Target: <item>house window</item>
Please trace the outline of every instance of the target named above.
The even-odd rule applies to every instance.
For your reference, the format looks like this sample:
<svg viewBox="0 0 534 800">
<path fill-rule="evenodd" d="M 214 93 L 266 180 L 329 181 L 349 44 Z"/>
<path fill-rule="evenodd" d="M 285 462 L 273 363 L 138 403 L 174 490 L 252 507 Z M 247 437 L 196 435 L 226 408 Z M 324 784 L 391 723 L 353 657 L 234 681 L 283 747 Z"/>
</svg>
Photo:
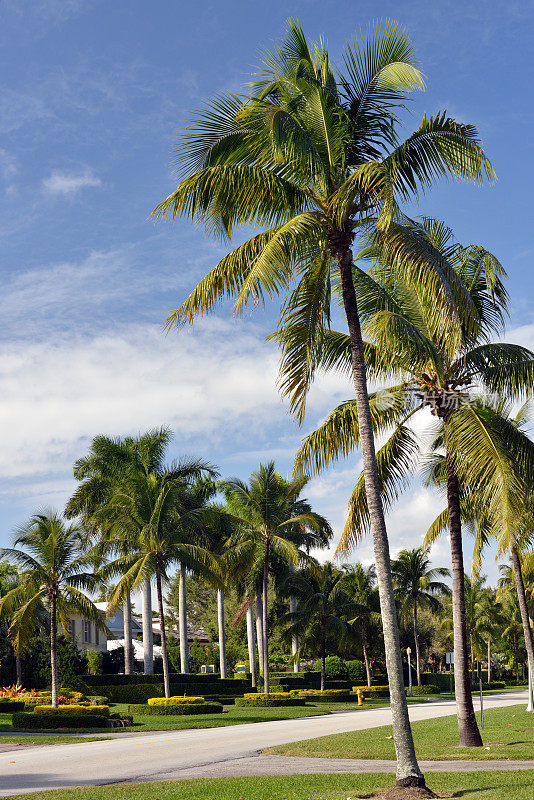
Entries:
<svg viewBox="0 0 534 800">
<path fill-rule="evenodd" d="M 74 618 L 69 620 L 68 629 L 68 633 L 69 637 L 73 640 L 75 640 L 76 634 L 76 627 Z"/>
<path fill-rule="evenodd" d="M 85 619 L 83 623 L 84 637 L 84 643 L 91 643 L 91 627 L 90 623 L 86 620 Z"/>
</svg>

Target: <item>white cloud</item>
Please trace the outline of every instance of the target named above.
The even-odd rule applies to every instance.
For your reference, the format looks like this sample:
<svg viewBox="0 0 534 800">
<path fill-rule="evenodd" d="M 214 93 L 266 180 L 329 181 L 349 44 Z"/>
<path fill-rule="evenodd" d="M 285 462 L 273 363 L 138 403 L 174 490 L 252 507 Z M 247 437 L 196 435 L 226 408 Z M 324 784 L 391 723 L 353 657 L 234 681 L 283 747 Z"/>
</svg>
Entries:
<svg viewBox="0 0 534 800">
<path fill-rule="evenodd" d="M 100 178 L 94 174 L 92 170 L 87 169 L 82 172 L 67 172 L 53 171 L 49 177 L 43 180 L 42 186 L 44 193 L 55 196 L 72 196 L 82 189 L 89 187 L 98 187 L 102 185 Z"/>
</svg>

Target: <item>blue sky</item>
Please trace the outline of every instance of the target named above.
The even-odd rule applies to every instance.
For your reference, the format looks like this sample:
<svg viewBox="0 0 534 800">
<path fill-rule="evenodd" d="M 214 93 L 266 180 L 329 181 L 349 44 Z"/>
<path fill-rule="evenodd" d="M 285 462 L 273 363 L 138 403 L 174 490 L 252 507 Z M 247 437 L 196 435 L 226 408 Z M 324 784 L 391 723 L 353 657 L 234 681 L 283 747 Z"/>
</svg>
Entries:
<svg viewBox="0 0 534 800">
<path fill-rule="evenodd" d="M 334 61 L 344 40 L 373 19 L 392 17 L 408 29 L 427 77 L 428 90 L 413 99 L 408 127 L 417 125 L 424 111 L 444 110 L 479 127 L 499 178 L 494 185 L 441 184 L 412 211 L 445 217 L 461 241 L 482 243 L 499 257 L 509 271 L 512 308 L 508 337 L 534 347 L 531 268 L 534 251 L 531 196 L 533 152 L 532 65 L 533 2 L 375 2 L 317 1 L 253 3 L 241 1 L 204 3 L 73 0 L 5 0 L 0 3 L 0 200 L 2 349 L 0 355 L 1 482 L 0 543 L 8 542 L 13 527 L 42 505 L 61 506 L 72 489 L 71 466 L 95 433 L 125 434 L 168 423 L 176 432 L 171 456 L 189 452 L 202 455 L 219 465 L 223 474 L 246 476 L 263 460 L 275 458 L 282 473 L 288 471 L 301 435 L 275 390 L 277 352 L 263 341 L 274 320 L 272 309 L 234 320 L 225 312 L 187 332 L 164 337 L 160 330 L 167 311 L 176 306 L 223 251 L 189 223 L 155 224 L 147 215 L 171 188 L 173 138 L 206 97 L 225 90 L 238 91 L 260 51 L 279 37 L 288 16 L 298 17 L 310 37 L 327 36 Z M 388 520 L 393 548 L 417 545 L 442 501 L 415 484 Z M 339 530 L 359 462 L 356 456 L 310 484 L 308 496 Z M 342 378 L 323 378 L 313 392 L 305 432 L 351 391 Z M 447 542 L 437 546 L 435 559 L 447 562 Z M 370 559 L 370 543 L 366 541 L 353 557 Z"/>
</svg>

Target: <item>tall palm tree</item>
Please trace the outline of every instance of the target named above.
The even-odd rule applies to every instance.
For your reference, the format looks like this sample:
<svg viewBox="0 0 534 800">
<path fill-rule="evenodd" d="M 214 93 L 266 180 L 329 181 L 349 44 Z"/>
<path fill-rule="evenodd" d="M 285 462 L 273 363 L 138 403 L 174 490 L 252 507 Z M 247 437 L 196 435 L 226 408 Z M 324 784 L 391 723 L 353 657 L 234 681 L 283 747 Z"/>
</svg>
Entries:
<svg viewBox="0 0 534 800">
<path fill-rule="evenodd" d="M 197 315 L 212 311 L 225 297 L 235 297 L 237 309 L 287 291 L 293 282 L 298 282 L 283 311 L 293 321 L 293 341 L 285 348 L 282 387 L 301 419 L 304 412 L 303 390 L 314 377 L 308 359 L 320 346 L 322 329 L 328 324 L 331 277 L 336 270 L 342 287 L 342 301 L 350 336 L 351 372 L 354 384 L 366 486 L 369 497 L 392 702 L 398 785 L 425 785 L 415 757 L 404 687 L 386 528 L 383 514 L 366 377 L 366 358 L 354 281 L 352 243 L 358 230 L 373 230 L 397 257 L 396 270 L 424 275 L 429 293 L 437 293 L 439 263 L 422 271 L 420 253 L 398 221 L 398 203 L 418 195 L 418 187 L 428 187 L 438 177 L 482 179 L 494 173 L 480 146 L 477 131 L 440 113 L 428 118 L 404 142 L 399 143 L 399 108 L 404 106 L 407 93 L 425 85 L 407 36 L 392 23 L 372 28 L 344 48 L 344 74 L 334 73 L 325 42 L 310 46 L 299 24 L 291 20 L 282 43 L 265 58 L 246 96 L 222 96 L 201 112 L 179 142 L 176 158 L 181 177 L 178 186 L 155 210 L 156 216 L 187 216 L 228 239 L 236 227 L 255 225 L 263 230 L 223 258 L 167 320 L 169 326 L 193 321 Z"/>
<path fill-rule="evenodd" d="M 14 541 L 14 547 L 0 550 L 0 558 L 4 558 L 23 569 L 25 578 L 25 602 L 19 604 L 13 614 L 13 624 L 20 629 L 25 629 L 39 616 L 43 602 L 48 608 L 50 624 L 50 646 L 52 689 L 52 706 L 58 707 L 57 628 L 59 619 L 64 630 L 68 630 L 69 614 L 77 613 L 103 631 L 107 629 L 100 613 L 93 603 L 80 589 L 93 590 L 97 584 L 96 576 L 86 570 L 91 563 L 83 552 L 87 534 L 80 525 L 74 524 L 67 525 L 63 517 L 53 510 L 35 515 L 17 531 Z M 0 613 L 3 606 L 8 607 L 14 599 L 18 601 L 18 586 L 6 594 L 0 601 Z"/>
<path fill-rule="evenodd" d="M 457 306 L 461 337 L 452 336 L 443 324 L 444 306 L 431 297 L 420 282 L 403 279 L 394 269 L 390 253 L 375 241 L 362 252 L 362 258 L 372 259 L 373 269 L 356 273 L 355 286 L 372 357 L 368 371 L 383 381 L 389 378 L 393 384 L 370 395 L 373 425 L 376 433 L 393 432 L 378 453 L 378 474 L 384 504 L 389 507 L 408 484 L 407 478 L 428 452 L 442 454 L 435 469 L 447 491 L 447 512 L 441 520 L 450 531 L 453 595 L 455 684 L 461 746 L 480 746 L 482 742 L 472 703 L 465 625 L 464 573 L 460 500 L 463 485 L 476 484 L 484 487 L 484 501 L 496 518 L 513 517 L 520 490 L 508 460 L 495 469 L 494 451 L 504 452 L 513 440 L 523 452 L 529 448 L 513 426 L 481 394 L 482 390 L 515 400 L 531 390 L 534 383 L 534 354 L 521 346 L 489 340 L 501 329 L 506 311 L 507 294 L 503 284 L 504 271 L 497 259 L 480 246 L 464 247 L 455 241 L 451 230 L 440 221 L 424 218 L 418 221 L 404 221 L 429 258 L 441 264 L 450 294 L 461 293 L 468 299 Z M 316 431 L 306 438 L 296 458 L 296 467 L 312 474 L 360 446 L 359 419 L 356 403 L 350 400 L 337 407 Z M 372 526 L 372 497 L 368 497 L 364 471 L 349 501 L 349 516 L 337 551 L 344 552 Z M 319 363 L 328 368 L 350 368 L 351 356 L 349 336 L 332 332 L 324 339 Z M 415 438 L 409 422 L 416 413 L 431 411 L 430 450 L 426 450 L 427 437 Z"/>
<path fill-rule="evenodd" d="M 262 638 L 264 691 L 269 693 L 269 641 L 268 618 L 268 591 L 269 571 L 276 556 L 286 563 L 298 564 L 308 560 L 306 553 L 298 547 L 302 528 L 315 533 L 319 540 L 331 537 L 331 530 L 327 521 L 317 513 L 313 512 L 305 501 L 298 499 L 308 480 L 305 476 L 289 481 L 284 480 L 275 470 L 274 462 L 269 462 L 251 475 L 248 484 L 236 478 L 224 482 L 223 487 L 229 508 L 238 527 L 229 543 L 229 558 L 243 564 L 249 576 L 249 585 L 254 593 L 260 575 L 262 584 L 263 605 Z"/>
<path fill-rule="evenodd" d="M 379 618 L 379 606 L 376 588 L 376 571 L 374 565 L 365 567 L 359 562 L 353 565 L 344 565 L 345 574 L 344 585 L 344 590 L 358 607 L 358 613 L 350 623 L 358 626 L 362 647 L 362 651 L 366 672 L 367 686 L 371 688 L 371 673 L 369 653 L 369 634 L 368 627 L 371 622 Z"/>
<path fill-rule="evenodd" d="M 418 630 L 418 610 L 425 607 L 435 612 L 441 609 L 440 595 L 445 595 L 450 592 L 449 587 L 442 581 L 435 579 L 450 576 L 450 571 L 445 568 L 431 568 L 430 559 L 427 549 L 421 547 L 410 550 L 403 550 L 399 552 L 397 559 L 392 562 L 392 570 L 395 587 L 395 591 L 401 613 L 412 617 L 414 638 L 416 654 L 416 667 L 417 685 L 421 687 L 421 663 Z"/>
<path fill-rule="evenodd" d="M 345 590 L 346 584 L 346 575 L 344 571 L 334 567 L 331 561 L 321 565 L 314 565 L 290 576 L 285 590 L 297 597 L 298 605 L 295 611 L 289 613 L 286 618 L 291 633 L 296 632 L 302 647 L 318 650 L 321 661 L 321 692 L 326 689 L 326 648 L 328 636 L 334 636 L 337 641 L 351 638 L 353 631 L 349 621 L 359 610 L 359 605 L 352 600 Z"/>
<path fill-rule="evenodd" d="M 137 437 L 114 438 L 102 435 L 94 437 L 87 455 L 77 460 L 74 466 L 74 476 L 80 483 L 66 506 L 66 515 L 70 518 L 81 516 L 87 528 L 91 530 L 93 540 L 97 541 L 102 532 L 95 527 L 95 515 L 121 487 L 132 471 L 157 471 L 163 468 L 165 452 L 172 438 L 170 428 L 161 427 L 149 431 Z M 142 588 L 144 670 L 145 674 L 153 674 L 153 641 L 151 587 L 150 581 L 146 581 Z M 129 674 L 133 668 L 133 654 L 131 608 L 130 595 L 126 594 L 123 605 L 125 673 Z"/>
<path fill-rule="evenodd" d="M 202 461 L 185 461 L 159 473 L 148 471 L 132 473 L 121 492 L 116 492 L 98 514 L 98 520 L 109 533 L 109 544 L 119 553 L 118 557 L 102 568 L 102 577 L 121 576 L 109 601 L 110 610 L 117 608 L 129 592 L 137 590 L 148 580 L 155 580 L 160 624 L 165 696 L 170 697 L 170 683 L 163 596 L 163 582 L 168 580 L 169 567 L 178 564 L 182 570 L 189 568 L 213 582 L 220 582 L 220 568 L 215 558 L 203 547 L 191 542 L 200 531 L 207 515 L 206 505 L 213 493 L 213 481 L 199 480 L 204 474 L 215 475 L 214 470 Z"/>
</svg>

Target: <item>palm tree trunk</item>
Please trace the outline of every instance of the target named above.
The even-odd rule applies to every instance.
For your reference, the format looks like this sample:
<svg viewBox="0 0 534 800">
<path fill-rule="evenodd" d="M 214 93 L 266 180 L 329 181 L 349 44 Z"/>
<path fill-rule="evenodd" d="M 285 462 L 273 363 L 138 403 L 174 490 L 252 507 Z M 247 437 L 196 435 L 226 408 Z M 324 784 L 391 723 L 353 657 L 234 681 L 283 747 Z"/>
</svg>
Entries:
<svg viewBox="0 0 534 800">
<path fill-rule="evenodd" d="M 256 648 L 254 624 L 254 615 L 252 603 L 248 607 L 246 616 L 247 628 L 247 638 L 249 661 L 252 683 L 252 687 L 257 687 Z"/>
<path fill-rule="evenodd" d="M 16 680 L 17 686 L 23 686 L 22 671 L 22 663 L 20 653 L 17 649 L 15 652 Z"/>
<path fill-rule="evenodd" d="M 519 680 L 519 675 L 518 652 L 518 639 L 517 634 L 514 630 L 514 654 L 515 666 L 516 682 L 520 681 Z"/>
<path fill-rule="evenodd" d="M 321 622 L 321 688 L 320 686 L 321 692 L 324 692 L 326 687 L 326 637 L 325 624 L 323 619 Z"/>
<path fill-rule="evenodd" d="M 491 636 L 488 636 L 487 653 L 487 660 L 488 664 L 487 669 L 487 679 L 489 685 L 491 682 Z"/>
<path fill-rule="evenodd" d="M 263 623 L 263 604 L 261 592 L 258 592 L 255 599 L 256 634 L 259 662 L 259 670 L 260 674 L 263 674 L 264 666 L 264 646 Z"/>
<path fill-rule="evenodd" d="M 447 493 L 452 565 L 452 597 L 454 645 L 455 696 L 456 698 L 460 746 L 469 747 L 481 747 L 482 741 L 476 719 L 473 705 L 469 671 L 466 620 L 464 570 L 458 478 L 451 460 L 447 457 Z"/>
<path fill-rule="evenodd" d="M 179 575 L 179 630 L 180 652 L 180 661 L 181 673 L 189 673 L 188 632 L 187 627 L 187 606 L 186 583 L 186 570 L 180 566 Z"/>
<path fill-rule="evenodd" d="M 227 676 L 226 646 L 225 627 L 224 592 L 219 588 L 217 591 L 218 619 L 219 649 L 220 671 L 220 677 L 226 680 Z"/>
<path fill-rule="evenodd" d="M 520 556 L 518 549 L 514 546 L 511 553 L 518 599 L 522 622 L 529 667 L 530 667 L 530 673 L 534 678 L 534 640 L 530 622 L 527 603 Z"/>
<path fill-rule="evenodd" d="M 366 671 L 367 685 L 370 689 L 371 685 L 371 676 L 369 659 L 368 655 L 367 638 L 365 628 L 365 624 L 362 618 L 360 621 L 361 638 L 362 642 L 362 649 Z"/>
<path fill-rule="evenodd" d="M 263 651 L 264 667 L 263 671 L 264 679 L 264 692 L 269 694 L 269 653 L 268 630 L 268 580 L 270 543 L 268 538 L 265 543 L 265 550 L 263 570 Z"/>
<path fill-rule="evenodd" d="M 163 668 L 163 674 L 165 697 L 168 698 L 171 696 L 170 691 L 169 670 L 167 647 L 167 637 L 166 633 L 164 611 L 162 589 L 161 575 L 159 567 L 156 572 L 156 586 L 158 605 L 161 639 L 161 645 Z"/>
<path fill-rule="evenodd" d="M 420 650 L 419 645 L 418 632 L 417 627 L 418 611 L 417 600 L 415 597 L 414 602 L 413 625 L 414 638 L 416 654 L 416 669 L 417 685 L 421 686 Z"/>
<path fill-rule="evenodd" d="M 387 671 L 390 690 L 394 742 L 397 758 L 396 781 L 398 786 L 425 787 L 425 781 L 417 762 L 408 712 L 408 705 L 404 685 L 397 617 L 393 588 L 388 538 L 383 511 L 376 459 L 373 428 L 369 403 L 363 343 L 352 273 L 353 258 L 351 248 L 352 236 L 351 232 L 343 232 L 330 241 L 332 255 L 337 256 L 340 270 L 343 300 L 351 342 L 352 372 L 355 392 L 360 444 L 363 461 L 363 473 L 372 532 L 383 629 Z"/>
<path fill-rule="evenodd" d="M 57 617 L 56 596 L 53 590 L 50 594 L 50 645 L 51 667 L 51 687 L 52 707 L 58 708 L 58 676 L 57 653 Z"/>
<path fill-rule="evenodd" d="M 293 672 L 298 673 L 300 670 L 300 666 L 298 658 L 299 642 L 298 636 L 293 632 L 291 639 L 291 649 L 293 660 Z M 289 601 L 289 606 L 290 614 L 295 614 L 297 609 L 297 600 L 294 596 L 290 596 Z"/>
<path fill-rule="evenodd" d="M 143 585 L 142 596 L 142 613 L 143 635 L 143 645 L 144 673 L 148 675 L 152 675 L 154 671 L 153 644 L 152 609 L 151 586 L 150 580 L 146 580 Z"/>
<path fill-rule="evenodd" d="M 130 593 L 129 590 L 126 594 L 123 605 L 123 618 L 124 640 L 124 671 L 125 675 L 129 675 L 132 673 L 133 661 L 132 628 L 131 603 Z"/>
</svg>

